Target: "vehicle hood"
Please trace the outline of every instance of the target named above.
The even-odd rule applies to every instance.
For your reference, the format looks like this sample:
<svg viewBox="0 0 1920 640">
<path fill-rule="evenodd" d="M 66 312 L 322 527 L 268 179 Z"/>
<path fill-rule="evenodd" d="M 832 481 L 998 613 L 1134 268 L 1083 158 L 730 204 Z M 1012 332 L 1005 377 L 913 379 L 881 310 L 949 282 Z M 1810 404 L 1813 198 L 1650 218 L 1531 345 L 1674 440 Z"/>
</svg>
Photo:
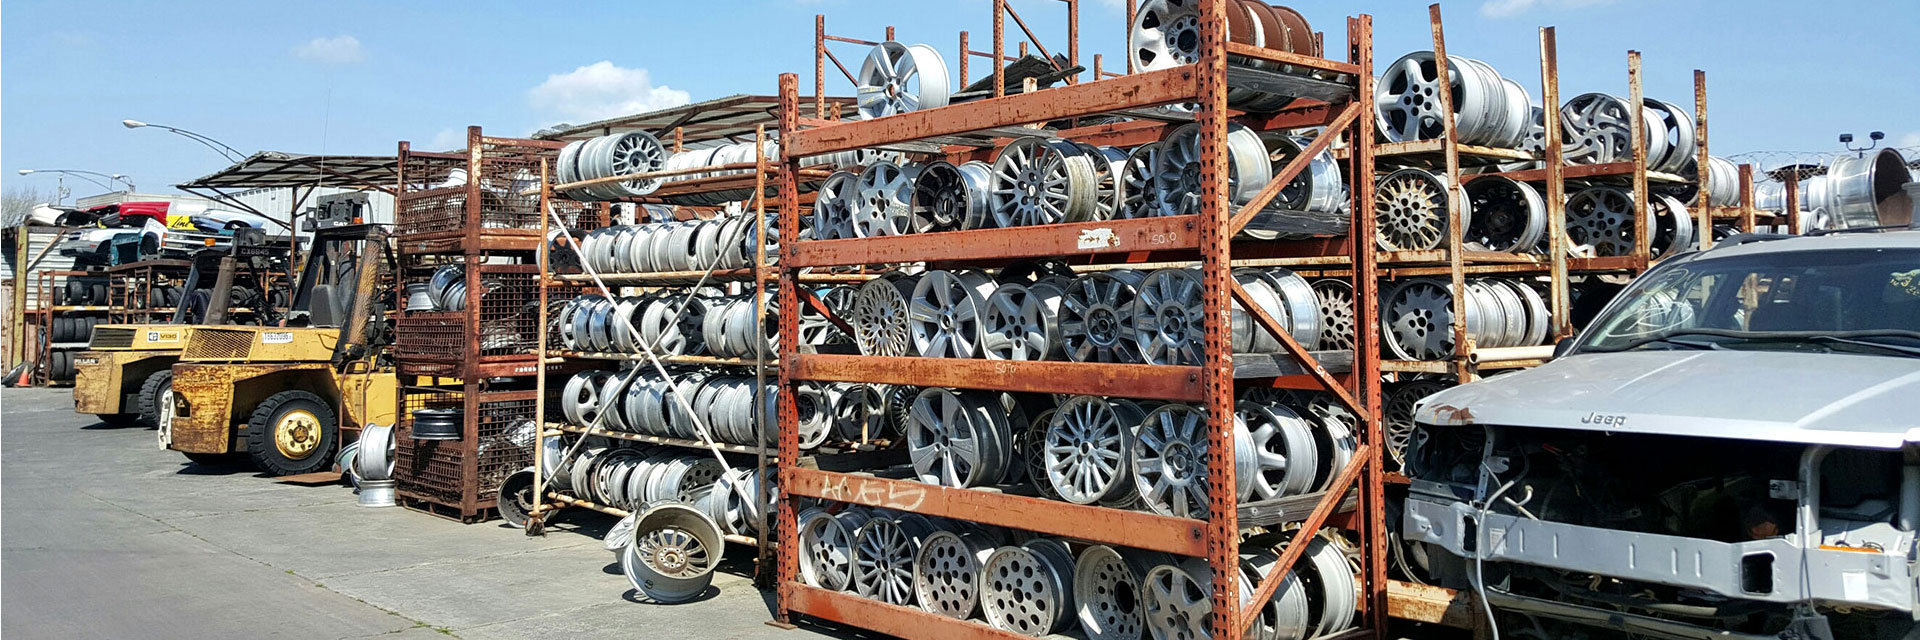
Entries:
<svg viewBox="0 0 1920 640">
<path fill-rule="evenodd" d="M 1706 437 L 1895 449 L 1920 439 L 1920 359 L 1855 354 L 1816 354 L 1755 351 L 1672 351 L 1577 354 L 1531 369 L 1452 388 L 1422 400 L 1414 414 L 1419 422 L 1438 425 L 1477 424 Z"/>
</svg>

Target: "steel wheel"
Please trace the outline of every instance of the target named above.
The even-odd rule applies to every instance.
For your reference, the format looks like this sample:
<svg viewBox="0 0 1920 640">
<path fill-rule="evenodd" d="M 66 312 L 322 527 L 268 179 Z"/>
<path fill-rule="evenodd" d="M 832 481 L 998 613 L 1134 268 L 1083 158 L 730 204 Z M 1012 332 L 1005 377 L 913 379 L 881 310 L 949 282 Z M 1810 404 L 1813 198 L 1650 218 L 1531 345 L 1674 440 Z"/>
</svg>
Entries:
<svg viewBox="0 0 1920 640">
<path fill-rule="evenodd" d="M 1323 278 L 1313 281 L 1310 285 L 1314 292 L 1321 318 L 1321 330 L 1313 348 L 1320 350 L 1353 350 L 1356 337 L 1354 298 L 1352 283 L 1338 278 Z"/>
<path fill-rule="evenodd" d="M 897 42 L 887 41 L 874 46 L 866 58 L 857 77 L 857 109 L 860 119 L 873 119 L 922 109 L 946 106 L 950 89 L 946 64 L 936 50 L 925 44 L 905 45 Z"/>
<path fill-rule="evenodd" d="M 1197 269 L 1161 269 L 1150 273 L 1138 288 L 1138 297 L 1133 306 L 1133 335 L 1143 361 L 1149 364 L 1172 365 L 1199 365 L 1203 358 L 1205 338 L 1202 297 L 1203 289 Z"/>
<path fill-rule="evenodd" d="M 1375 198 L 1378 247 L 1387 251 L 1438 249 L 1446 240 L 1448 197 L 1445 179 L 1433 173 L 1419 169 L 1401 169 L 1390 174 L 1379 183 Z M 1471 217 L 1463 209 L 1462 214 L 1463 223 L 1471 226 Z"/>
<path fill-rule="evenodd" d="M 1537 245 L 1545 235 L 1547 227 L 1547 213 L 1544 199 L 1531 185 L 1500 176 L 1485 176 L 1467 183 L 1465 194 L 1474 214 L 1466 229 L 1464 240 L 1472 247 L 1488 251 L 1515 252 L 1528 250 Z"/>
<path fill-rule="evenodd" d="M 1059 318 L 1063 346 L 1069 359 L 1079 362 L 1140 362 L 1140 357 L 1133 336 L 1133 308 L 1138 296 L 1136 288 L 1146 277 L 1139 272 L 1128 269 L 1087 274 L 1075 280 L 1062 297 Z"/>
<path fill-rule="evenodd" d="M 982 580 L 982 605 L 987 623 L 996 628 L 1037 637 L 1053 632 L 1065 618 L 1072 607 L 1071 594 L 1072 557 L 1058 541 L 1038 537 L 1021 546 L 1000 547 L 990 555 L 985 564 Z"/>
<path fill-rule="evenodd" d="M 994 424 L 992 417 L 1004 415 L 995 402 L 980 392 L 966 391 L 959 392 L 931 387 L 921 392 L 912 402 L 907 436 L 909 453 L 917 478 L 926 483 L 954 487 L 982 486 L 999 480 L 1003 475 L 1008 456 L 1004 449 L 1010 435 L 1004 424 Z"/>
<path fill-rule="evenodd" d="M 1568 238 L 1573 244 L 1589 248 L 1593 255 L 1601 257 L 1630 256 L 1634 250 L 1634 205 L 1632 195 L 1626 191 L 1612 187 L 1591 187 L 1575 193 L 1568 201 L 1565 208 L 1567 217 L 1566 230 Z"/>
<path fill-rule="evenodd" d="M 1077 395 L 1056 411 L 1046 432 L 1042 457 L 1047 482 L 1063 500 L 1079 504 L 1091 504 L 1114 500 L 1117 494 L 1128 491 L 1129 459 L 1132 449 L 1132 433 L 1140 424 L 1144 413 L 1130 401 Z"/>
<path fill-rule="evenodd" d="M 1140 423 L 1131 452 L 1131 459 L 1136 489 L 1142 500 L 1152 511 L 1164 515 L 1205 520 L 1210 512 L 1207 490 L 1207 471 L 1208 439 L 1205 412 L 1187 405 L 1167 404 L 1153 410 Z"/>
<path fill-rule="evenodd" d="M 913 345 L 908 314 L 908 296 L 915 287 L 911 277 L 879 277 L 861 285 L 854 296 L 849 322 L 855 330 L 854 338 L 862 355 L 875 356 L 903 356 L 912 354 Z"/>
<path fill-rule="evenodd" d="M 860 173 L 854 184 L 855 194 L 852 209 L 852 229 L 854 237 L 861 238 L 906 234 L 912 231 L 912 217 L 909 205 L 915 179 L 920 169 L 913 165 L 903 166 L 881 160 L 871 165 Z"/>
<path fill-rule="evenodd" d="M 803 382 L 796 386 L 795 401 L 799 439 L 799 446 L 804 449 L 810 449 L 823 444 L 835 429 L 834 416 L 834 406 L 821 391 L 817 383 Z"/>
<path fill-rule="evenodd" d="M 984 336 L 983 312 L 993 288 L 992 280 L 977 270 L 944 271 L 934 270 L 922 275 L 915 286 L 907 307 L 908 322 L 916 352 L 923 357 L 972 358 L 979 353 Z"/>
<path fill-rule="evenodd" d="M 984 321 L 983 351 L 988 359 L 1009 360 L 1044 360 L 1054 356 L 1059 350 L 1060 337 L 1058 313 L 1063 291 L 1050 285 L 1037 284 L 1031 287 L 1014 284 L 1003 284 L 994 289 L 986 301 Z"/>
<path fill-rule="evenodd" d="M 980 592 L 980 579 L 985 562 L 993 552 L 993 547 L 983 535 L 970 532 L 939 531 L 932 534 L 925 539 L 913 561 L 914 590 L 921 608 L 929 612 L 956 619 L 968 619 L 978 607 Z"/>
</svg>

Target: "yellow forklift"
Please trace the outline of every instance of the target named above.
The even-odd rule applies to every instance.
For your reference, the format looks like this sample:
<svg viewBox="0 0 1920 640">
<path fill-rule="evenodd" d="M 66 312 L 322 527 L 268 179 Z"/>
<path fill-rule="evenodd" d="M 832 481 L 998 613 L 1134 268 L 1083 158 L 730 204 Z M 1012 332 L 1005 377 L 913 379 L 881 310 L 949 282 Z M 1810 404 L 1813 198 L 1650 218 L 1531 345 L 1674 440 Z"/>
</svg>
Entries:
<svg viewBox="0 0 1920 640">
<path fill-rule="evenodd" d="M 189 329 L 179 362 L 172 367 L 172 420 L 162 422 L 160 437 L 166 446 L 201 464 L 222 463 L 244 454 L 262 471 L 278 477 L 328 471 L 336 448 L 356 437 L 364 423 L 394 423 L 396 380 L 391 354 L 392 328 L 387 316 L 394 302 L 395 257 L 383 226 L 370 224 L 353 224 L 314 230 L 313 241 L 283 327 L 196 326 Z"/>
<path fill-rule="evenodd" d="M 96 415 L 105 423 L 120 425 L 142 424 L 156 428 L 171 417 L 171 366 L 178 361 L 190 325 L 224 325 L 241 312 L 254 324 L 275 324 L 281 316 L 278 307 L 285 304 L 285 279 L 276 276 L 286 271 L 287 251 L 285 244 L 235 238 L 233 250 L 209 249 L 196 253 L 177 292 L 174 313 L 165 323 L 113 324 L 96 326 L 87 349 L 74 357 L 76 373 L 73 395 L 76 412 Z"/>
</svg>

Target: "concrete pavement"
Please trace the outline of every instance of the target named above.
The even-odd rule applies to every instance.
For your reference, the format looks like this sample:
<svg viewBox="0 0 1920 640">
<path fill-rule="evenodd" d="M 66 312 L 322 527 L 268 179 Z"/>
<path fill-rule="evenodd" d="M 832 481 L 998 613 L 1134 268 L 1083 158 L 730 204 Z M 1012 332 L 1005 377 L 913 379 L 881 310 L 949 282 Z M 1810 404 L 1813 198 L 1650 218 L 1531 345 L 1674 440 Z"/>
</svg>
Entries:
<svg viewBox="0 0 1920 640">
<path fill-rule="evenodd" d="M 217 640 L 227 638 L 498 638 L 565 637 L 572 639 L 655 637 L 798 640 L 818 635 L 810 630 L 784 631 L 768 626 L 770 600 L 750 584 L 751 555 L 741 549 L 714 582 L 717 592 L 701 602 L 672 606 L 641 603 L 598 538 L 612 518 L 576 510 L 562 516 L 541 539 L 496 522 L 467 526 L 408 510 L 359 508 L 349 488 L 284 485 L 247 470 L 197 468 L 176 453 L 157 449 L 150 429 L 110 427 L 72 411 L 69 389 L 6 389 L 0 393 L 0 634 L 12 639 L 121 638 Z"/>
</svg>

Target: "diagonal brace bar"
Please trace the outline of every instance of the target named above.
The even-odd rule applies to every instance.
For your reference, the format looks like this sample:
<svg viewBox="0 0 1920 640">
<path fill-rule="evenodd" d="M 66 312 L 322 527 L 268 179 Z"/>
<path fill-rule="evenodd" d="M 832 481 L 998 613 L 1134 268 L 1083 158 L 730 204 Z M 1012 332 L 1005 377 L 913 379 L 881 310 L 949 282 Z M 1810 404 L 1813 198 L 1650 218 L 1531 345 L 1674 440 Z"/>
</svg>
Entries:
<svg viewBox="0 0 1920 640">
<path fill-rule="evenodd" d="M 1323 527 L 1325 522 L 1344 501 L 1345 496 L 1368 465 L 1378 463 L 1378 457 L 1373 455 L 1374 443 L 1363 443 L 1356 450 L 1351 462 L 1335 479 L 1320 502 L 1290 539 L 1275 566 L 1273 573 L 1265 579 L 1254 593 L 1236 628 L 1247 629 L 1253 624 L 1265 608 L 1264 603 L 1270 600 L 1279 586 L 1303 554 L 1307 546 L 1307 541 Z"/>
<path fill-rule="evenodd" d="M 1324 133 L 1317 137 L 1258 193 L 1230 219 L 1228 229 L 1229 236 L 1235 235 L 1275 198 L 1279 193 L 1308 167 L 1315 156 L 1329 148 L 1337 136 L 1336 132 L 1344 130 L 1360 113 L 1362 106 L 1360 102 L 1349 102 L 1326 128 Z"/>
<path fill-rule="evenodd" d="M 1256 322 L 1274 335 L 1289 355 L 1304 364 L 1309 374 L 1328 392 L 1337 397 L 1346 408 L 1356 416 L 1372 415 L 1360 406 L 1354 397 L 1301 345 L 1291 335 L 1278 321 L 1257 304 L 1238 281 L 1230 281 L 1232 297 Z M 1355 354 L 1356 359 L 1366 354 Z"/>
</svg>

